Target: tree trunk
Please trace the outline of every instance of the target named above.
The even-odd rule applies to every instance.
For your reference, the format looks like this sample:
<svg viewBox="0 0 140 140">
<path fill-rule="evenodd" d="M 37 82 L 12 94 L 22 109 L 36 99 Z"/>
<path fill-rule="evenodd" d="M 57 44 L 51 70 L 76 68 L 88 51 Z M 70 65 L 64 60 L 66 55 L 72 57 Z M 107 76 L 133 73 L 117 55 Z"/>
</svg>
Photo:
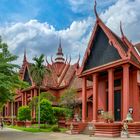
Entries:
<svg viewBox="0 0 140 140">
<path fill-rule="evenodd" d="M 40 130 L 40 87 L 39 85 L 38 94 L 38 127 Z"/>
<path fill-rule="evenodd" d="M 14 118 L 13 113 L 13 100 L 11 103 L 11 123 L 13 127 L 14 123 L 14 119 L 13 116 Z"/>
</svg>

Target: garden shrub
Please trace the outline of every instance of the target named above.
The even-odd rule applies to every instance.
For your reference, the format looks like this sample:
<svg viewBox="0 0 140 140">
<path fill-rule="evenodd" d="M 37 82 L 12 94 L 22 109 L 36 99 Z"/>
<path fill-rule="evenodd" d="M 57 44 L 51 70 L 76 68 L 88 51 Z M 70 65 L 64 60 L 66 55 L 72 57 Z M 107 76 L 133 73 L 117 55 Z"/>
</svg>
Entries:
<svg viewBox="0 0 140 140">
<path fill-rule="evenodd" d="M 31 111 L 29 107 L 30 106 L 23 106 L 19 108 L 18 111 L 18 119 L 21 121 L 31 120 Z"/>
<path fill-rule="evenodd" d="M 53 107 L 53 110 L 54 116 L 60 117 L 64 117 L 65 115 L 65 108 L 57 107 Z"/>
<path fill-rule="evenodd" d="M 60 132 L 60 127 L 59 129 L 58 125 L 53 125 L 51 128 L 52 131 L 55 132 Z"/>
<path fill-rule="evenodd" d="M 42 99 L 40 103 L 40 118 L 41 122 L 46 123 L 47 122 L 49 124 L 53 124 L 55 121 L 55 117 L 54 116 L 52 107 L 51 102 L 46 99 Z M 37 111 L 37 120 L 38 118 L 38 109 Z"/>
</svg>

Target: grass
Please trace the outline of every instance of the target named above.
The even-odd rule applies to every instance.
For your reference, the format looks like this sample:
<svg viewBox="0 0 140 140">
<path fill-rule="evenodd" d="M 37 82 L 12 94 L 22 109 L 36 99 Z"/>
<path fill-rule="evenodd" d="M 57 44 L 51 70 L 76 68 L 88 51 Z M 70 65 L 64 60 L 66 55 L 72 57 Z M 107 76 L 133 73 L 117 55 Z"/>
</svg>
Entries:
<svg viewBox="0 0 140 140">
<path fill-rule="evenodd" d="M 34 132 L 32 133 L 41 132 L 65 132 L 69 129 L 63 128 L 58 128 L 57 125 L 46 125 L 46 127 L 44 127 L 44 124 L 41 124 L 41 128 L 40 129 L 36 126 L 38 125 L 33 125 L 30 127 L 29 128 L 16 126 L 9 126 L 7 127 L 11 128 L 24 131 L 29 132 Z"/>
</svg>

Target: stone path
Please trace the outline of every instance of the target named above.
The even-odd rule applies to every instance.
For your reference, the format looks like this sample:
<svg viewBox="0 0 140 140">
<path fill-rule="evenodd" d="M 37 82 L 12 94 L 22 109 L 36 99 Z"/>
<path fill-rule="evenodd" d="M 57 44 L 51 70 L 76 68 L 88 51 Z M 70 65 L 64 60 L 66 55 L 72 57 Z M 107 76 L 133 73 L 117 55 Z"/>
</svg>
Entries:
<svg viewBox="0 0 140 140">
<path fill-rule="evenodd" d="M 125 138 L 104 138 L 94 137 L 90 137 L 87 135 L 72 135 L 61 133 L 45 133 L 43 132 L 39 133 L 35 133 L 25 132 L 13 129 L 7 128 L 2 129 L 4 130 L 0 130 L 0 140 L 116 140 L 114 139 L 119 140 L 126 140 Z M 132 138 L 126 139 L 129 140 L 140 140 L 140 137 L 134 137 L 136 138 Z"/>
</svg>

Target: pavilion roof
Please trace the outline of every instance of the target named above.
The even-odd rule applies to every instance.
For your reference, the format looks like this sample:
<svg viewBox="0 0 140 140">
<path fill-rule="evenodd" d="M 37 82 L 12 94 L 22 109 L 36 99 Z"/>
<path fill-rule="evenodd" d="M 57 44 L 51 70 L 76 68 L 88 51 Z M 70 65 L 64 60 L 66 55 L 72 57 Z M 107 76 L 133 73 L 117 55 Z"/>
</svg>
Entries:
<svg viewBox="0 0 140 140">
<path fill-rule="evenodd" d="M 81 67 L 78 72 L 78 75 L 81 75 L 84 70 L 84 68 L 85 66 L 92 49 L 93 46 L 94 48 L 93 43 L 95 38 L 98 30 L 100 29 L 98 28 L 101 28 L 103 32 L 104 32 L 107 37 L 109 41 L 109 44 L 111 44 L 111 46 L 115 47 L 117 50 L 121 58 L 121 60 L 130 60 L 137 64 L 140 64 L 140 57 L 137 52 L 134 48 L 134 46 L 127 38 L 124 34 L 122 29 L 122 25 L 120 23 L 120 29 L 122 36 L 123 37 L 120 37 L 108 28 L 100 18 L 97 13 L 96 8 L 96 4 L 95 2 L 95 7 L 94 7 L 96 18 L 96 20 L 94 28 L 91 35 L 90 40 L 83 59 Z M 136 47 L 137 47 L 139 51 L 140 49 L 140 44 L 137 44 Z M 106 55 L 108 55 L 107 53 Z M 95 61 L 97 61 L 96 59 Z"/>
</svg>

